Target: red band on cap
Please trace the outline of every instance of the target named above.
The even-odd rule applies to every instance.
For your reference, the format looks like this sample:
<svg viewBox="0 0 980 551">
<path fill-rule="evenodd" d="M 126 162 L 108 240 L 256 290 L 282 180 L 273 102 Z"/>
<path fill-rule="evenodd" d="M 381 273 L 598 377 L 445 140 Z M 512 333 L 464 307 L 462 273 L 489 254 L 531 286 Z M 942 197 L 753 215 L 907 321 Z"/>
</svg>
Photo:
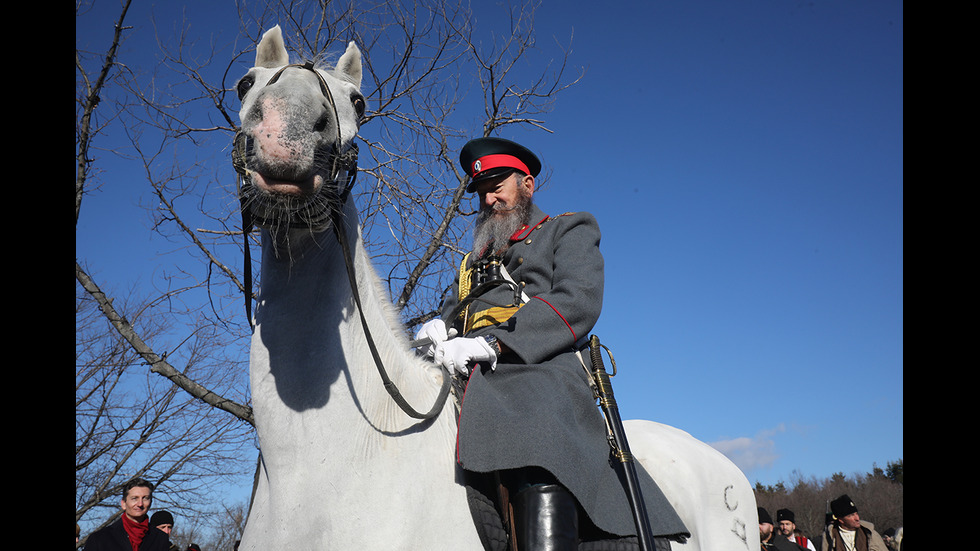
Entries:
<svg viewBox="0 0 980 551">
<path fill-rule="evenodd" d="M 530 171 L 524 163 L 516 157 L 505 154 L 491 154 L 480 158 L 473 162 L 471 169 L 472 175 L 474 178 L 480 173 L 491 169 L 503 167 L 512 168 L 520 170 L 526 174 L 530 174 Z"/>
</svg>

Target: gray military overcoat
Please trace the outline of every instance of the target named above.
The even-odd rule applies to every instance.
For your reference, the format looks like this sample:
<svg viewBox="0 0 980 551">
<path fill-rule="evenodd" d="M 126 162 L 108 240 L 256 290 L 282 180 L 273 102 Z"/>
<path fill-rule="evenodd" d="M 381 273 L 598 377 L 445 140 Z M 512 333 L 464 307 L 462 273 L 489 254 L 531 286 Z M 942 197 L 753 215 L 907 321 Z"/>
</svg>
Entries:
<svg viewBox="0 0 980 551">
<path fill-rule="evenodd" d="M 596 526 L 615 535 L 632 535 L 636 533 L 625 491 L 611 463 L 605 425 L 588 382 L 588 377 L 573 348 L 587 339 L 601 312 L 604 280 L 599 227 L 592 214 L 571 213 L 550 217 L 533 205 L 530 225 L 515 234 L 502 262 L 529 299 L 505 322 L 472 330 L 464 336 L 493 335 L 514 353 L 502 357 L 493 371 L 485 366 L 472 369 L 461 404 L 456 457 L 462 468 L 479 473 L 533 466 L 545 468 L 572 492 Z M 638 465 L 645 500 L 655 535 L 689 535 L 684 525 L 650 476 Z M 489 308 L 513 302 L 513 291 L 499 286 L 480 296 L 490 302 L 472 302 L 466 315 L 471 316 Z M 459 275 L 452 295 L 443 303 L 442 314 L 447 317 L 459 301 Z M 462 316 L 444 322 L 464 333 Z M 581 355 L 591 369 L 587 349 Z"/>
</svg>

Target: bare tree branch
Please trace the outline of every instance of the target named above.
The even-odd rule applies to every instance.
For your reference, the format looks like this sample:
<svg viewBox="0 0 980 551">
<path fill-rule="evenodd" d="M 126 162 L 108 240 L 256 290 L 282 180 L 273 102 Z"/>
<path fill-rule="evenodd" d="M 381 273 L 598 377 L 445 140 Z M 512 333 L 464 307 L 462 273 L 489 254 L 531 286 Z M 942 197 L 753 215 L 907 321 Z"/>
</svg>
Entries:
<svg viewBox="0 0 980 551">
<path fill-rule="evenodd" d="M 116 64 L 116 56 L 124 28 L 123 24 L 132 0 L 126 0 L 123 4 L 120 15 L 114 27 L 114 35 L 100 70 L 94 82 L 90 81 L 82 67 L 82 63 L 78 50 L 76 50 L 76 69 L 83 80 L 82 89 L 83 93 L 81 97 L 76 97 L 76 103 L 80 104 L 82 112 L 76 127 L 76 198 L 75 221 L 77 223 L 90 165 L 92 161 L 89 155 L 91 141 L 96 132 L 92 127 L 92 118 L 96 107 L 101 101 L 100 95 L 105 85 L 111 70 Z"/>
<path fill-rule="evenodd" d="M 189 394 L 213 407 L 223 410 L 254 426 L 254 419 L 251 408 L 240 404 L 216 394 L 187 377 L 167 362 L 165 358 L 158 355 L 146 344 L 130 323 L 113 308 L 112 303 L 76 261 L 76 279 L 82 286 L 97 302 L 106 318 L 119 333 L 148 364 L 152 372 L 162 375 Z"/>
</svg>

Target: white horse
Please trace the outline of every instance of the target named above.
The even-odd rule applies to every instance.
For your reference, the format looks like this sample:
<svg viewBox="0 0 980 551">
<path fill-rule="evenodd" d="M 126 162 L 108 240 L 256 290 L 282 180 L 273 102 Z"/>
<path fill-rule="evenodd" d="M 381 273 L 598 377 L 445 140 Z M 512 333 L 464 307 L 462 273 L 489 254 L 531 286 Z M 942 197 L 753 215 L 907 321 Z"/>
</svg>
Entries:
<svg viewBox="0 0 980 551">
<path fill-rule="evenodd" d="M 242 125 L 233 157 L 242 177 L 243 208 L 262 230 L 261 286 L 255 312 L 250 364 L 251 390 L 261 457 L 257 483 L 240 548 L 245 551 L 275 549 L 322 550 L 483 550 L 454 462 L 455 418 L 450 404 L 431 420 L 420 421 L 407 415 L 385 390 L 373 357 L 377 356 L 407 403 L 424 412 L 438 399 L 443 372 L 414 354 L 362 244 L 356 209 L 338 190 L 353 174 L 352 145 L 363 110 L 360 52 L 352 42 L 332 70 L 290 64 L 279 26 L 266 32 L 257 48 L 255 66 L 238 83 Z M 759 550 L 754 494 L 743 474 L 720 453 L 679 430 L 649 421 L 626 422 L 632 452 L 658 483 L 692 534 L 685 544 L 672 543 L 674 550 Z M 348 240 L 357 294 L 352 290 L 340 236 Z M 331 212 L 339 212 L 343 219 L 331 219 Z"/>
</svg>

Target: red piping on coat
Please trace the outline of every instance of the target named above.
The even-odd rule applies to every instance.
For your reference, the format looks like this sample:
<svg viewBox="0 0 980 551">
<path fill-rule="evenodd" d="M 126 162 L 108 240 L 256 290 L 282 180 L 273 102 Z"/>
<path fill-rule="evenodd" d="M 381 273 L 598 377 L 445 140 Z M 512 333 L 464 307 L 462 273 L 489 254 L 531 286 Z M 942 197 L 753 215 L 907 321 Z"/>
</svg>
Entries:
<svg viewBox="0 0 980 551">
<path fill-rule="evenodd" d="M 570 325 L 561 313 L 552 305 L 547 301 L 537 296 L 531 298 L 539 299 L 547 304 L 562 320 L 566 325 L 571 333 L 573 338 L 574 343 L 577 339 L 574 331 Z"/>
<path fill-rule="evenodd" d="M 510 238 L 511 241 L 517 241 L 521 240 L 525 238 L 535 229 L 536 229 L 545 222 L 549 220 L 550 217 L 546 215 L 545 218 L 536 224 L 532 225 L 526 225 L 516 231 Z"/>
</svg>

